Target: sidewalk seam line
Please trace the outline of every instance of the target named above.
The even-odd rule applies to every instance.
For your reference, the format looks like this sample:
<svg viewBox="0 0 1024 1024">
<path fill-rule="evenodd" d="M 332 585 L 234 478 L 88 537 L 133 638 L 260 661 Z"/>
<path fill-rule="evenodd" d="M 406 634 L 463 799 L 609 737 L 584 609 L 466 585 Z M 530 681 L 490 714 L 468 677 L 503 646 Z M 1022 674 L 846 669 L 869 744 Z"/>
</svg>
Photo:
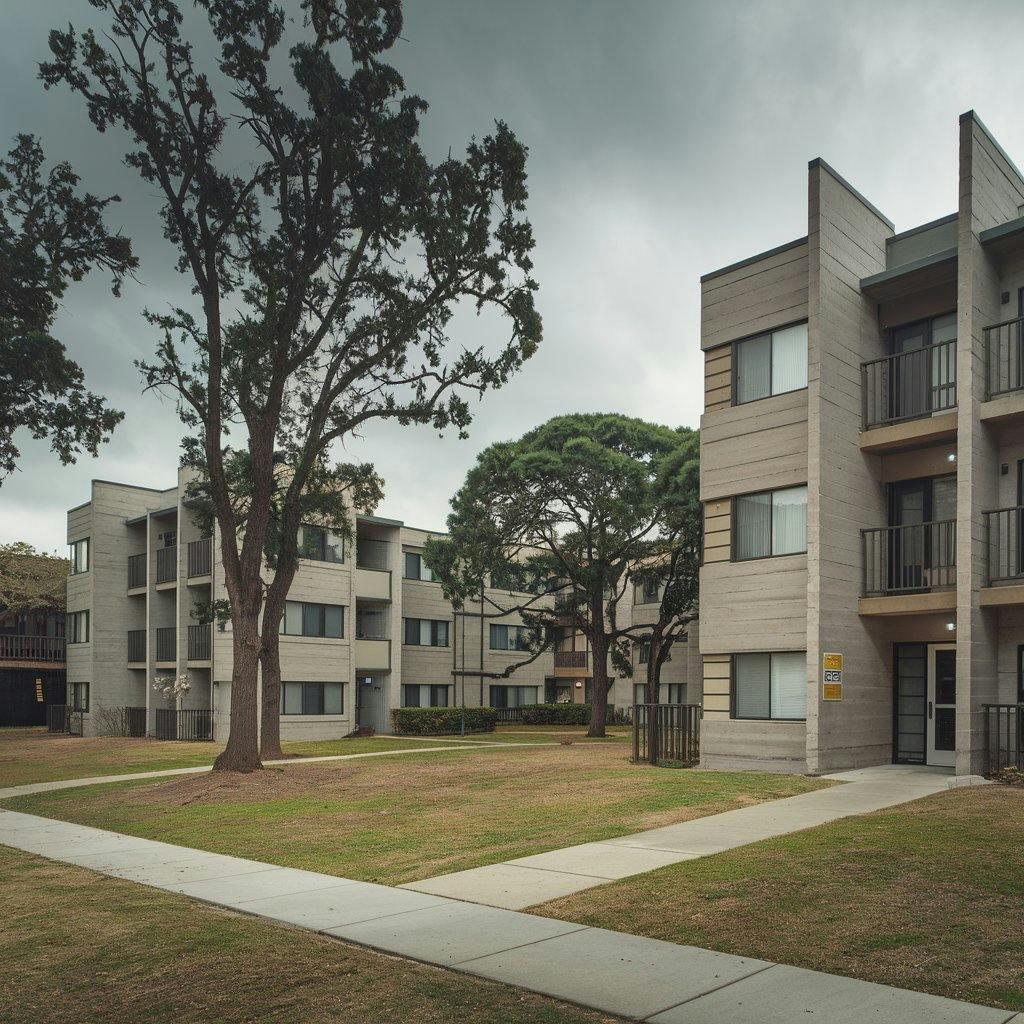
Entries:
<svg viewBox="0 0 1024 1024">
<path fill-rule="evenodd" d="M 779 965 L 773 962 L 763 967 L 737 978 L 731 980 L 674 1004 L 665 1007 L 643 1018 L 644 1022 L 661 1014 L 704 998 L 710 995 L 721 991 L 731 986 L 761 974 Z"/>
<path fill-rule="evenodd" d="M 449 966 L 456 967 L 468 964 L 494 956 L 498 956 L 511 951 L 525 948 L 584 931 L 593 930 L 590 926 L 582 926 L 582 925 L 564 932 L 523 943 L 485 954 L 454 962 Z M 540 920 L 548 920 L 553 921 L 558 919 L 538 918 Z M 514 913 L 518 911 L 507 911 Z M 529 915 L 535 917 L 538 915 Z"/>
</svg>

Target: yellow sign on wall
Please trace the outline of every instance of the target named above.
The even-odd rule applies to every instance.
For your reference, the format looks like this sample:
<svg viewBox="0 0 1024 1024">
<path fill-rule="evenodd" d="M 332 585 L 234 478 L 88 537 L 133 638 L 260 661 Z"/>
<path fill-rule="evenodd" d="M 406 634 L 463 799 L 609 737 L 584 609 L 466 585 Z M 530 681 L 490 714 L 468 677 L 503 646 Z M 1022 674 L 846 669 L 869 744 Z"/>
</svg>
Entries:
<svg viewBox="0 0 1024 1024">
<path fill-rule="evenodd" d="M 840 653 L 825 653 L 823 656 L 823 670 L 835 670 L 842 671 L 843 667 L 843 655 Z"/>
<path fill-rule="evenodd" d="M 36 696 L 37 703 L 41 703 L 45 702 L 43 683 L 42 679 L 37 677 L 35 680 Z"/>
<path fill-rule="evenodd" d="M 827 682 L 823 684 L 823 692 L 822 696 L 824 701 L 841 701 L 843 698 L 843 687 L 842 683 L 831 683 Z"/>
</svg>

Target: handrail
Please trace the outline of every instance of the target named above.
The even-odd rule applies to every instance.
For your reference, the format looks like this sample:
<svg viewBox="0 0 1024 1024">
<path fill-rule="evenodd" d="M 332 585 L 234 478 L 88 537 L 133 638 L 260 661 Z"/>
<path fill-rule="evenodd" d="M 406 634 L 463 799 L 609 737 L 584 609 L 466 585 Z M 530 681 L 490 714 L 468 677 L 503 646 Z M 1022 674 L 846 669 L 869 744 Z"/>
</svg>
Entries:
<svg viewBox="0 0 1024 1024">
<path fill-rule="evenodd" d="M 957 403 L 956 366 L 956 339 L 949 339 L 916 349 L 888 355 L 861 362 L 862 410 L 862 428 L 866 429 L 929 416 L 935 412 L 954 408 Z"/>
<path fill-rule="evenodd" d="M 923 523 L 861 529 L 862 563 L 862 595 L 869 596 L 947 589 L 955 586 L 956 546 L 956 520 L 941 520 Z"/>
</svg>

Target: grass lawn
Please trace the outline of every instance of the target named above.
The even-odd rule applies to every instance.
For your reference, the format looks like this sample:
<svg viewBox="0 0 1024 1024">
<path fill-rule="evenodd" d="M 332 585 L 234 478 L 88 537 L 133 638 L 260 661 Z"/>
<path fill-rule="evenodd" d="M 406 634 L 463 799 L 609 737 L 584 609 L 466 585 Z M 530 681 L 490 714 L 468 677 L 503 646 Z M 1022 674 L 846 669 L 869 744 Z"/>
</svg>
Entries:
<svg viewBox="0 0 1024 1024">
<path fill-rule="evenodd" d="M 227 912 L 177 896 L 0 848 L 0 961 L 5 965 L 0 1015 L 4 1021 L 40 1024 L 77 1024 L 82 1021 L 139 1024 L 182 1021 L 224 1024 L 299 1021 L 309 1024 L 383 1024 L 403 1020 L 437 1024 L 598 1024 L 605 1017 L 511 988 L 368 951 L 307 932 Z"/>
<path fill-rule="evenodd" d="M 820 787 L 824 782 L 796 776 L 693 771 L 630 765 L 628 744 L 612 742 L 511 748 L 481 746 L 470 751 L 437 751 L 432 754 L 319 763 L 268 769 L 250 776 L 205 774 L 46 793 L 4 801 L 6 807 L 169 842 L 357 879 L 395 884 L 589 841 L 605 839 Z"/>
<path fill-rule="evenodd" d="M 993 786 L 948 791 L 896 808 L 860 816 L 698 860 L 685 862 L 534 908 L 535 913 L 829 972 L 1017 1010 L 1024 1009 L 1024 855 L 1024 790 Z"/>
<path fill-rule="evenodd" d="M 146 738 L 101 737 L 85 738 L 48 733 L 45 729 L 0 729 L 0 788 L 12 786 L 77 778 L 189 767 L 211 764 L 222 747 L 208 742 L 161 741 Z M 402 742 L 381 738 L 284 743 L 285 753 L 306 756 L 357 753 L 414 747 L 424 742 L 414 737 Z"/>
</svg>

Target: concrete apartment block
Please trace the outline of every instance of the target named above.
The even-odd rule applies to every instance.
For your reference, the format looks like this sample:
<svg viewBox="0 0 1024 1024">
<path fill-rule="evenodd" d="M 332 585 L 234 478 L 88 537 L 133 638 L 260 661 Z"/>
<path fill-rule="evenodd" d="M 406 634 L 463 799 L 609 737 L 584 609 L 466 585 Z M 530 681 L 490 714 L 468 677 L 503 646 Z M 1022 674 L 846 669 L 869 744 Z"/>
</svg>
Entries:
<svg viewBox="0 0 1024 1024">
<path fill-rule="evenodd" d="M 422 550 L 432 534 L 382 517 L 357 515 L 343 552 L 325 536 L 314 557 L 302 558 L 290 594 L 280 646 L 285 691 L 281 720 L 283 740 L 337 738 L 361 727 L 390 731 L 390 709 L 410 705 L 512 706 L 549 701 L 583 701 L 590 698 L 590 655 L 580 637 L 566 636 L 557 647 L 505 678 L 496 678 L 510 663 L 529 659 L 508 640 L 522 619 L 493 612 L 514 602 L 510 594 L 490 589 L 479 599 L 456 612 L 422 563 Z M 68 542 L 90 540 L 89 570 L 69 578 L 69 620 L 82 619 L 81 632 L 67 637 L 68 703 L 82 711 L 86 734 L 110 731 L 116 716 L 131 708 L 131 730 L 172 738 L 226 738 L 229 726 L 232 660 L 231 627 L 203 624 L 203 606 L 227 598 L 217 536 L 207 536 L 186 498 L 187 475 L 181 472 L 176 488 L 157 490 L 95 480 L 90 501 L 68 512 Z M 701 679 L 694 631 L 663 672 L 662 700 L 687 700 L 686 682 Z M 633 704 L 633 681 L 615 678 L 608 701 L 623 710 Z M 171 703 L 156 688 L 158 682 L 187 676 L 190 689 Z M 638 621 L 650 621 L 654 605 L 637 605 Z M 645 674 L 638 645 L 634 656 L 638 681 Z"/>
<path fill-rule="evenodd" d="M 707 360 L 701 482 L 706 524 L 700 631 L 705 716 L 702 747 L 706 763 L 823 772 L 898 761 L 950 765 L 963 775 L 983 770 L 997 706 L 1020 700 L 1024 618 L 1024 179 L 973 111 L 960 118 L 957 212 L 902 233 L 822 159 L 809 163 L 807 232 L 801 238 L 702 278 L 702 346 Z"/>
</svg>

